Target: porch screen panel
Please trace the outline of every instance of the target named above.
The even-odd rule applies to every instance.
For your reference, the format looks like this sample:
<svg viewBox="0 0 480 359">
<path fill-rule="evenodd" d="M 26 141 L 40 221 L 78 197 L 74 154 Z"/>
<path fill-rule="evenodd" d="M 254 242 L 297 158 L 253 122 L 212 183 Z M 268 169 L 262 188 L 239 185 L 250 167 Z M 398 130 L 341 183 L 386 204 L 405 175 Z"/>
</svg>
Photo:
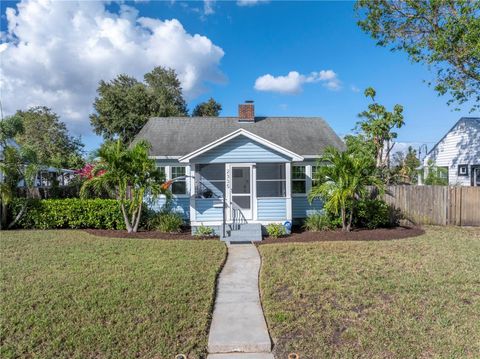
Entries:
<svg viewBox="0 0 480 359">
<path fill-rule="evenodd" d="M 277 163 L 258 163 L 256 166 L 256 173 L 257 197 L 286 197 L 286 177 L 285 164 Z"/>
<path fill-rule="evenodd" d="M 225 164 L 197 164 L 195 168 L 196 174 L 196 198 L 219 198 L 224 196 L 225 190 Z"/>
</svg>

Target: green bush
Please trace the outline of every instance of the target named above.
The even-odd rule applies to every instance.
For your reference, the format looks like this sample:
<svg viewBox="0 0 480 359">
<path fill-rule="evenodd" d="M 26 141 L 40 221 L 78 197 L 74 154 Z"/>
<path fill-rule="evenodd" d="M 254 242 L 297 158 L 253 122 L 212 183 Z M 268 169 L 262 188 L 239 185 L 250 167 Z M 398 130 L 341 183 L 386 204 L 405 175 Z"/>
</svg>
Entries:
<svg viewBox="0 0 480 359">
<path fill-rule="evenodd" d="M 287 233 L 285 228 L 282 224 L 276 223 L 271 223 L 266 226 L 266 230 L 269 236 L 273 238 L 278 238 L 286 235 Z"/>
<path fill-rule="evenodd" d="M 308 216 L 304 221 L 303 228 L 308 231 L 318 231 L 331 230 L 337 228 L 341 226 L 341 218 L 333 216 L 329 214 L 324 212 L 325 213 L 315 213 Z"/>
<path fill-rule="evenodd" d="M 385 228 L 398 226 L 400 217 L 399 212 L 390 206 L 385 201 L 378 199 L 364 199 L 357 202 L 356 204 L 353 223 L 355 227 L 372 229 L 384 227 Z"/>
<path fill-rule="evenodd" d="M 184 223 L 182 216 L 178 213 L 165 211 L 163 211 L 154 215 L 149 221 L 149 228 L 168 233 L 173 233 L 180 232 L 181 228 Z"/>
<path fill-rule="evenodd" d="M 212 227 L 204 226 L 203 224 L 196 228 L 194 235 L 197 236 L 213 236 L 215 233 L 213 228 Z"/>
<path fill-rule="evenodd" d="M 57 199 L 35 200 L 29 202 L 27 211 L 17 225 L 17 227 L 28 229 L 45 229 L 68 228 L 75 229 L 82 228 L 105 229 L 125 229 L 124 219 L 119 206 L 118 201 L 111 199 L 89 199 L 69 198 L 67 199 Z M 13 206 L 14 216 L 19 211 L 22 205 L 22 200 L 18 199 Z"/>
</svg>

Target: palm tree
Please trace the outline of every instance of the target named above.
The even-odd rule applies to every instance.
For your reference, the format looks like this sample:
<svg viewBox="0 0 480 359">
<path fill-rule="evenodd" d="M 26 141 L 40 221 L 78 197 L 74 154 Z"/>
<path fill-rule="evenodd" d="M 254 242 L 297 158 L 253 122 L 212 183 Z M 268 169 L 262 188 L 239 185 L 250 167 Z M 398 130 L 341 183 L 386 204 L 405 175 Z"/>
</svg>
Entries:
<svg viewBox="0 0 480 359">
<path fill-rule="evenodd" d="M 347 151 L 342 152 L 335 148 L 330 147 L 325 150 L 323 155 L 318 162 L 318 169 L 315 175 L 316 184 L 312 189 L 308 197 L 310 202 L 317 198 L 321 198 L 325 200 L 325 209 L 331 213 L 341 214 L 342 226 L 342 231 L 350 231 L 352 223 L 355 206 L 355 202 L 366 195 L 367 191 L 367 186 L 372 185 L 383 191 L 383 184 L 381 180 L 374 176 L 375 165 L 372 159 L 362 156 L 358 156 L 351 152 Z"/>
<path fill-rule="evenodd" d="M 144 197 L 148 191 L 154 198 L 165 191 L 161 186 L 163 179 L 162 174 L 156 166 L 155 161 L 147 157 L 150 146 L 147 142 L 143 141 L 139 142 L 130 148 L 125 148 L 119 139 L 118 141 L 105 143 L 98 152 L 100 159 L 99 163 L 95 166 L 92 172 L 93 176 L 85 181 L 81 188 L 80 195 L 85 198 L 90 188 L 96 193 L 107 192 L 112 198 L 116 198 L 119 202 L 128 233 L 137 232 L 141 216 Z"/>
</svg>

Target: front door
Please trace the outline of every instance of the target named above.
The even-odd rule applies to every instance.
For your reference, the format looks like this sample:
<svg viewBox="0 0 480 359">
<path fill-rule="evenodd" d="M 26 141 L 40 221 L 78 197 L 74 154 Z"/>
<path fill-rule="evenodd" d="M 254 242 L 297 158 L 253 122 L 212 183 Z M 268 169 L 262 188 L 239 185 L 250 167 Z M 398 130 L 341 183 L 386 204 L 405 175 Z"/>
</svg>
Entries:
<svg viewBox="0 0 480 359">
<path fill-rule="evenodd" d="M 252 219 L 252 190 L 253 186 L 252 181 L 252 165 L 232 165 L 229 166 L 229 193 L 228 198 L 231 204 L 230 209 L 235 207 L 240 209 L 246 219 Z M 230 218 L 232 218 L 232 214 L 230 211 Z"/>
</svg>

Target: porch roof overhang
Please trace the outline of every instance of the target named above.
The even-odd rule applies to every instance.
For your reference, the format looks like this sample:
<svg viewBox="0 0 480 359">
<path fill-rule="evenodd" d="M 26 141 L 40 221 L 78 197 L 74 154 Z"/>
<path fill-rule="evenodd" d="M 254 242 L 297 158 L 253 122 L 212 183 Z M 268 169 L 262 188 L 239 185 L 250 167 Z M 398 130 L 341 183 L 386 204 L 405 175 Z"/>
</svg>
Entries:
<svg viewBox="0 0 480 359">
<path fill-rule="evenodd" d="M 178 159 L 179 162 L 187 163 L 198 156 L 202 155 L 210 150 L 227 142 L 234 138 L 240 136 L 244 136 L 266 147 L 282 154 L 288 157 L 293 161 L 303 161 L 304 157 L 293 152 L 272 142 L 267 140 L 244 129 L 239 129 L 208 144 L 194 151 L 183 156 Z"/>
</svg>

